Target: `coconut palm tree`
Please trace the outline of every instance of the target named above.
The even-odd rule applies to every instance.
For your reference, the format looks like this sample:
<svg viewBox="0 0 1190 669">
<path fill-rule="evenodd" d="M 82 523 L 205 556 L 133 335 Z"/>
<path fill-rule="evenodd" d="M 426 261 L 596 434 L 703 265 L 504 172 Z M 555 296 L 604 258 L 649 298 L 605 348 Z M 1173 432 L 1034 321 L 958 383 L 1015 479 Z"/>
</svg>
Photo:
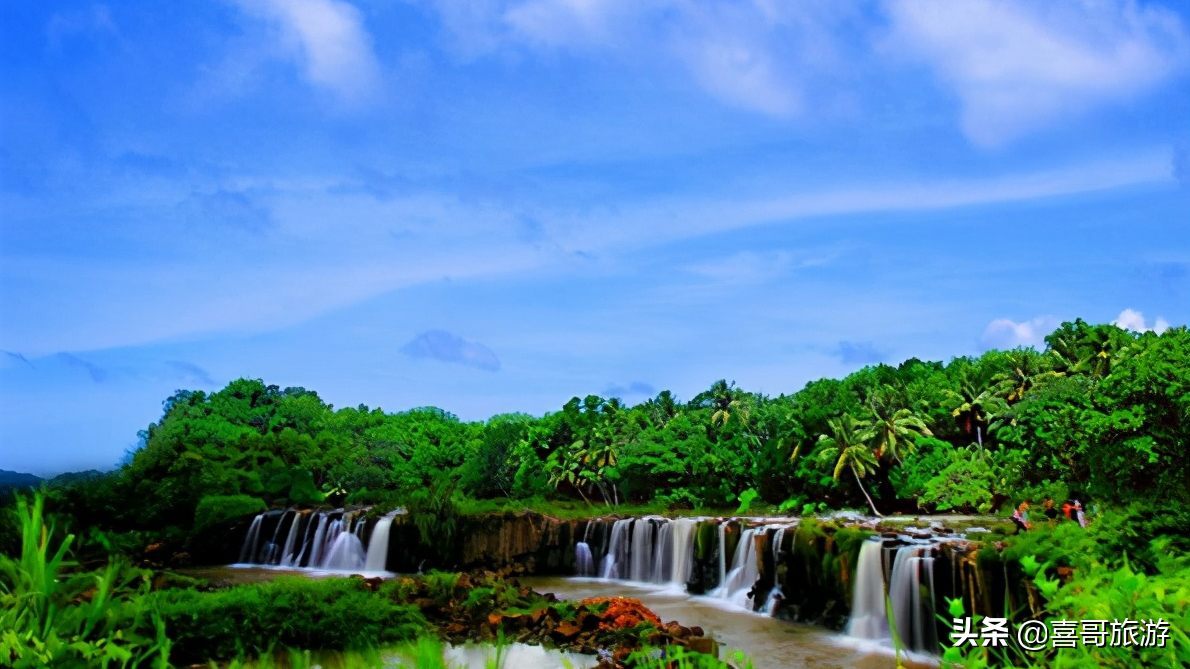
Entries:
<svg viewBox="0 0 1190 669">
<path fill-rule="evenodd" d="M 876 457 L 868 443 L 873 436 L 871 429 L 848 414 L 844 414 L 838 418 L 827 421 L 832 434 L 821 434 L 817 442 L 825 447 L 818 455 L 819 464 L 828 464 L 834 462 L 833 478 L 838 481 L 844 469 L 850 469 L 875 515 L 882 517 L 862 483 L 864 477 L 876 471 L 878 464 Z"/>
<path fill-rule="evenodd" d="M 996 384 L 993 392 L 1010 404 L 1021 400 L 1026 392 L 1045 381 L 1064 376 L 1062 372 L 1052 369 L 1048 358 L 1030 349 L 1017 349 L 1003 354 L 1012 367 L 1010 371 L 1001 372 L 992 377 L 992 382 Z"/>
<path fill-rule="evenodd" d="M 875 458 L 879 459 L 888 455 L 901 463 L 900 451 L 911 452 L 915 446 L 914 437 L 920 435 L 929 437 L 934 436 L 924 421 L 908 408 L 895 409 L 893 403 L 888 400 L 890 392 L 873 393 L 868 404 L 869 416 L 865 425 L 865 431 L 871 432 Z"/>
<path fill-rule="evenodd" d="M 1008 408 L 1007 402 L 996 395 L 994 387 L 977 391 L 965 378 L 960 381 L 959 391 L 948 390 L 942 391 L 955 403 L 952 415 L 968 436 L 974 435 L 982 450 L 982 437 L 989 423 L 997 416 L 1004 413 Z"/>
</svg>

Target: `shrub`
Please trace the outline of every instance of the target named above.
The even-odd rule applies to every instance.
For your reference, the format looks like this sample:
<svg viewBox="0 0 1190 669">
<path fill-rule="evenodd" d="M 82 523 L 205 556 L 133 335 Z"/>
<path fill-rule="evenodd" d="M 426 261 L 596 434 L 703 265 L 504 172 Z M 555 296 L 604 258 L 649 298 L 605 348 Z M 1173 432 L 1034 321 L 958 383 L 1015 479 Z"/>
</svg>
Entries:
<svg viewBox="0 0 1190 669">
<path fill-rule="evenodd" d="M 333 578 L 314 580 L 302 577 L 282 577 L 268 583 L 240 586 L 221 591 L 167 590 L 152 595 L 161 612 L 174 645 L 171 660 L 185 662 L 200 662 L 234 657 L 242 653 L 263 654 L 277 646 L 318 649 L 364 649 L 386 643 L 410 640 L 426 628 L 426 621 L 416 607 L 397 603 L 386 597 L 372 593 L 361 579 Z"/>
<path fill-rule="evenodd" d="M 238 518 L 263 512 L 267 510 L 265 502 L 261 499 L 242 494 L 227 496 L 214 495 L 203 497 L 199 502 L 195 511 L 194 528 L 195 532 L 201 532 L 207 529 L 221 525 Z"/>
</svg>

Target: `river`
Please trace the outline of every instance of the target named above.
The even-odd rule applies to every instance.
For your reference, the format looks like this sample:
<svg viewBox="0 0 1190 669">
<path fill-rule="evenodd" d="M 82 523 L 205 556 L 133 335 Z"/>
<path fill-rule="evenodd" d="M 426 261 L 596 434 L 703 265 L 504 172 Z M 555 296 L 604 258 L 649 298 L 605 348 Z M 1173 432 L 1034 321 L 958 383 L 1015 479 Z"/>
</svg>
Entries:
<svg viewBox="0 0 1190 669">
<path fill-rule="evenodd" d="M 556 577 L 523 577 L 521 582 L 539 592 L 552 593 L 561 599 L 579 600 L 590 597 L 621 596 L 638 598 L 664 621 L 676 620 L 684 626 L 699 626 L 719 642 L 723 659 L 731 649 L 743 650 L 751 659 L 755 669 L 892 669 L 897 666 L 890 650 L 854 641 L 842 634 L 812 625 L 798 624 L 744 611 L 725 601 L 707 597 L 692 596 L 672 587 L 638 585 L 622 581 Z M 905 662 L 907 667 L 938 666 L 928 661 Z"/>
</svg>

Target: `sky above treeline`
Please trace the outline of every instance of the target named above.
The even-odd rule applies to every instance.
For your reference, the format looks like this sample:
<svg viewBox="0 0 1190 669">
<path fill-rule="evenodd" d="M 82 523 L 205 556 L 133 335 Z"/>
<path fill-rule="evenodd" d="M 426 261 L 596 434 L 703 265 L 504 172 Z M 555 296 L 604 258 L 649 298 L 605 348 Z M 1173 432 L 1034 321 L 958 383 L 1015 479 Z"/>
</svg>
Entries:
<svg viewBox="0 0 1190 669">
<path fill-rule="evenodd" d="M 514 410 L 542 415 L 577 395 L 598 394 L 637 403 L 667 388 L 686 400 L 722 378 L 770 395 L 793 392 L 811 380 L 914 357 L 938 360 L 1041 341 L 1062 320 L 1114 321 L 1135 330 L 1184 325 L 1190 318 L 1190 14 L 1187 2 L 1033 1 L 521 0 L 443 1 L 245 0 L 221 2 L 7 2 L 0 13 L 0 468 L 43 474 L 114 466 L 177 388 L 213 390 L 240 376 L 313 389 L 334 406 L 441 407 L 471 421 Z"/>
</svg>

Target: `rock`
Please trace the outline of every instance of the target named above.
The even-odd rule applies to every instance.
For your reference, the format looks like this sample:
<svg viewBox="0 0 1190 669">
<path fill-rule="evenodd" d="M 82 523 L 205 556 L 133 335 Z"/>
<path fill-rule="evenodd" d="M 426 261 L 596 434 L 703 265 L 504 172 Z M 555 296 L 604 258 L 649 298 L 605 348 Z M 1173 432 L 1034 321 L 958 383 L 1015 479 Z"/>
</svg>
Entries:
<svg viewBox="0 0 1190 669">
<path fill-rule="evenodd" d="M 599 616 L 586 611 L 581 611 L 576 618 L 576 622 L 580 627 L 586 631 L 597 629 L 601 621 Z"/>
<path fill-rule="evenodd" d="M 688 639 L 685 645 L 689 650 L 712 656 L 718 659 L 718 644 L 713 638 L 701 636 Z"/>
<path fill-rule="evenodd" d="M 691 631 L 688 629 L 683 627 L 676 621 L 672 621 L 667 623 L 664 629 L 667 634 L 676 639 L 683 639 L 690 636 Z"/>
<path fill-rule="evenodd" d="M 689 635 L 693 637 L 701 637 L 705 636 L 704 630 L 699 626 L 694 626 L 689 628 Z"/>
<path fill-rule="evenodd" d="M 468 626 L 458 623 L 451 623 L 444 628 L 445 634 L 449 636 L 458 636 L 463 634 L 469 630 Z"/>
<path fill-rule="evenodd" d="M 554 630 L 550 632 L 550 638 L 556 643 L 560 644 L 571 641 L 577 637 L 582 630 L 579 626 L 568 621 L 563 621 Z"/>
</svg>

